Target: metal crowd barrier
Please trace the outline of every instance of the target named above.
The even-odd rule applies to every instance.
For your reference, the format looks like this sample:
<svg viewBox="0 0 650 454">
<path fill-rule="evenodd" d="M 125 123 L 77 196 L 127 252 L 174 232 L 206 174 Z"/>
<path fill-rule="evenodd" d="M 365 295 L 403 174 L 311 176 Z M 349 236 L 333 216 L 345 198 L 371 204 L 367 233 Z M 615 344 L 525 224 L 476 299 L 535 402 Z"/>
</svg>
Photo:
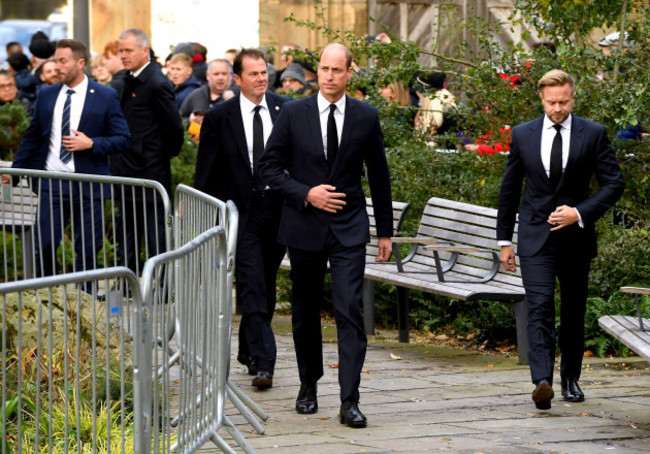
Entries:
<svg viewBox="0 0 650 454">
<path fill-rule="evenodd" d="M 233 202 L 226 203 L 180 184 L 175 193 L 174 217 L 170 217 L 170 202 L 164 189 L 158 182 L 127 178 L 37 171 L 21 169 L 0 169 L 0 175 L 4 173 L 21 179 L 21 185 L 10 187 L 3 184 L 3 196 L 0 206 L 4 228 L 0 238 L 4 269 L 0 276 L 0 289 L 7 290 L 5 282 L 40 286 L 52 281 L 55 277 L 22 280 L 31 268 L 38 275 L 44 275 L 44 260 L 31 260 L 28 251 L 21 256 L 16 252 L 17 236 L 26 244 L 32 242 L 43 249 L 43 226 L 32 228 L 39 216 L 69 211 L 71 220 L 66 235 L 86 245 L 87 237 L 98 238 L 102 244 L 89 249 L 84 246 L 75 248 L 74 241 L 65 241 L 50 258 L 58 256 L 58 264 L 51 272 L 65 281 L 73 278 L 60 273 L 85 270 L 72 276 L 85 276 L 75 281 L 78 288 L 88 291 L 76 293 L 107 309 L 110 319 L 118 317 L 125 332 L 135 341 L 137 333 L 149 333 L 136 319 L 140 308 L 156 322 L 150 327 L 150 336 L 144 342 L 148 347 L 141 352 L 155 359 L 152 377 L 147 377 L 154 390 L 174 382 L 171 377 L 219 377 L 218 384 L 207 386 L 193 399 L 194 407 L 185 403 L 167 427 L 163 423 L 176 403 L 163 392 L 152 397 L 152 403 L 139 408 L 154 408 L 154 415 L 132 416 L 134 427 L 140 426 L 144 431 L 158 423 L 163 433 L 173 434 L 172 423 L 181 435 L 177 440 L 156 438 L 151 441 L 156 453 L 183 446 L 184 451 L 191 452 L 201 446 L 208 436 L 223 452 L 233 452 L 215 432 L 222 425 L 246 453 L 255 452 L 223 412 L 223 395 L 227 397 L 259 434 L 265 431 L 250 411 L 265 421 L 269 416 L 228 379 L 230 352 L 233 267 L 236 246 L 238 214 Z M 225 250 L 227 266 L 220 265 L 225 272 L 214 291 L 230 290 L 218 298 L 211 294 L 213 309 L 218 311 L 221 327 L 218 331 L 219 343 L 205 342 L 198 335 L 206 306 L 193 326 L 186 317 L 192 304 L 208 304 L 209 297 L 202 303 L 191 302 L 186 297 L 200 291 L 205 296 L 208 277 L 187 273 L 187 258 L 181 260 L 179 254 L 196 254 L 187 243 L 193 244 L 217 223 L 223 228 L 226 240 L 219 240 L 220 248 Z M 136 279 L 143 262 L 154 260 L 142 278 L 149 303 L 142 307 L 136 295 L 138 286 L 115 278 L 93 279 L 96 273 L 107 272 L 113 266 L 127 262 L 127 251 L 119 248 L 126 244 L 127 222 L 140 216 L 145 219 L 143 233 L 152 229 L 156 235 L 164 236 L 164 246 L 150 245 L 145 234 L 144 245 L 132 270 Z M 44 204 L 40 195 L 54 191 L 80 195 Z M 218 353 L 219 361 L 216 370 L 214 361 L 205 366 L 206 352 L 197 351 L 197 342 L 206 344 L 211 353 Z M 88 216 L 87 199 L 103 206 L 102 215 Z M 156 218 L 160 212 L 166 221 L 163 225 L 146 221 L 148 211 Z M 205 413 L 215 397 L 221 395 L 216 413 Z M 190 423 L 199 413 L 205 425 L 201 430 Z M 34 197 L 24 183 L 29 180 L 37 190 Z M 136 452 L 144 452 L 145 443 L 136 445 Z M 209 254 L 199 254 L 200 261 L 209 261 Z M 137 371 L 148 370 L 148 366 L 139 365 Z M 41 185 L 34 184 L 34 179 L 40 179 Z M 172 252 L 160 254 L 162 248 Z M 78 227 L 87 221 L 86 228 Z M 171 251 L 172 238 L 175 250 Z"/>
</svg>

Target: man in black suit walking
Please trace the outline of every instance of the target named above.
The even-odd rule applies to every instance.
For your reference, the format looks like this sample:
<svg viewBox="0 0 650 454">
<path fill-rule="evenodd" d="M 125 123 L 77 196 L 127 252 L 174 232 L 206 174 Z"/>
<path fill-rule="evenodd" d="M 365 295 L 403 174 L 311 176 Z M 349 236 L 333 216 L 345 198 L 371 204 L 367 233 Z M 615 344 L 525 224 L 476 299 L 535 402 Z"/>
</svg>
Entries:
<svg viewBox="0 0 650 454">
<path fill-rule="evenodd" d="M 561 302 L 559 344 L 562 355 L 560 369 L 562 394 L 565 401 L 580 402 L 584 400 L 584 394 L 578 385 L 584 349 L 584 321 L 591 259 L 596 256 L 595 222 L 620 198 L 624 189 L 623 177 L 604 127 L 571 114 L 575 93 L 574 81 L 571 76 L 561 70 L 551 70 L 540 79 L 538 86 L 545 115 L 513 129 L 509 158 L 500 190 L 497 226 L 497 239 L 501 249 L 501 261 L 506 270 L 514 272 L 516 268 L 512 237 L 523 184 L 525 179 L 524 197 L 519 214 L 518 252 L 528 304 L 528 333 L 530 370 L 535 389 L 531 397 L 538 409 L 549 409 L 554 395 L 552 385 L 556 346 L 555 325 L 555 280 L 559 279 Z M 598 183 L 598 191 L 591 191 L 592 176 Z"/>
<path fill-rule="evenodd" d="M 214 107 L 205 114 L 201 129 L 195 176 L 195 188 L 224 201 L 233 200 L 240 214 L 236 260 L 237 303 L 242 313 L 239 331 L 239 361 L 248 366 L 249 374 L 256 375 L 251 384 L 259 389 L 271 388 L 276 358 L 276 345 L 271 323 L 276 303 L 276 283 L 277 271 L 287 248 L 278 244 L 277 238 L 282 202 L 280 194 L 267 188 L 259 177 L 258 162 L 282 105 L 290 99 L 268 92 L 268 77 L 264 54 L 256 49 L 244 49 L 234 58 L 233 69 L 235 82 L 241 89 L 241 93 L 233 98 Z"/>
<path fill-rule="evenodd" d="M 140 29 L 132 28 L 120 33 L 118 47 L 121 60 L 127 72 L 124 78 L 116 82 L 115 87 L 120 95 L 121 105 L 131 133 L 132 142 L 130 150 L 111 159 L 110 166 L 112 175 L 150 179 L 160 182 L 171 195 L 171 172 L 170 159 L 179 154 L 183 141 L 184 131 L 181 118 L 175 103 L 171 84 L 156 65 L 150 61 L 148 36 Z M 145 198 L 140 191 L 125 191 L 124 200 L 126 208 L 137 204 L 136 212 L 132 209 L 119 210 L 119 226 L 126 226 L 126 232 L 119 235 L 120 247 L 120 261 L 136 273 L 140 271 L 139 256 L 141 238 L 146 235 L 149 255 L 153 256 L 166 251 L 165 236 L 166 223 L 161 197 L 155 197 L 148 191 Z"/>
<path fill-rule="evenodd" d="M 390 255 L 392 228 L 391 188 L 378 113 L 375 108 L 345 95 L 346 85 L 353 72 L 351 66 L 352 56 L 347 48 L 339 44 L 330 44 L 322 51 L 318 70 L 319 94 L 285 105 L 272 133 L 260 163 L 261 178 L 274 190 L 278 190 L 285 197 L 278 240 L 288 246 L 291 263 L 293 333 L 301 385 L 296 404 L 297 412 L 303 414 L 315 413 L 318 409 L 316 384 L 323 374 L 322 341 L 320 315 L 324 276 L 329 262 L 332 279 L 332 297 L 338 333 L 340 397 L 341 401 L 340 422 L 352 427 L 366 427 L 366 418 L 358 407 L 360 377 L 367 345 L 360 308 L 365 262 L 365 246 L 369 239 L 369 226 L 365 198 L 361 183 L 362 168 L 365 162 L 374 206 L 379 242 L 377 261 L 386 261 Z"/>
</svg>

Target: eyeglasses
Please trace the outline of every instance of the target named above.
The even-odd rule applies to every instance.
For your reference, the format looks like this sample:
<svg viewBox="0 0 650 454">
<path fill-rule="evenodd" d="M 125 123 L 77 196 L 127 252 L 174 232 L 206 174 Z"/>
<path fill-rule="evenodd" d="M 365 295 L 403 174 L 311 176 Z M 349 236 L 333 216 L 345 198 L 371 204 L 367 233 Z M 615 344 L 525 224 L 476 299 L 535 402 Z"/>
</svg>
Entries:
<svg viewBox="0 0 650 454">
<path fill-rule="evenodd" d="M 16 89 L 16 85 L 12 83 L 8 83 L 10 84 L 0 84 L 0 90 L 15 89 Z"/>
</svg>

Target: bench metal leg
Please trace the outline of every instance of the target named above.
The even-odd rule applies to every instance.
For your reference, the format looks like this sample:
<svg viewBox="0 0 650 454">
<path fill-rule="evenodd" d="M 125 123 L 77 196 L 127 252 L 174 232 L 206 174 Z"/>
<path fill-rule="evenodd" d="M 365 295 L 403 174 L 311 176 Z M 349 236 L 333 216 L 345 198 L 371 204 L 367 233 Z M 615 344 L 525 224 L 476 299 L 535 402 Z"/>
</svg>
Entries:
<svg viewBox="0 0 650 454">
<path fill-rule="evenodd" d="M 528 365 L 528 343 L 527 322 L 528 306 L 526 297 L 522 301 L 509 303 L 514 313 L 516 321 L 517 342 L 518 350 L 519 364 L 524 365 Z"/>
<path fill-rule="evenodd" d="M 399 338 L 399 342 L 408 343 L 409 341 L 409 319 L 408 296 L 408 289 L 403 287 L 397 287 L 398 319 Z"/>
<path fill-rule="evenodd" d="M 363 310 L 364 330 L 367 335 L 375 335 L 374 327 L 375 325 L 374 308 L 374 304 L 375 300 L 374 295 L 375 289 L 375 285 L 374 281 L 368 279 L 364 279 L 363 286 L 363 293 L 362 297 L 363 305 Z"/>
</svg>

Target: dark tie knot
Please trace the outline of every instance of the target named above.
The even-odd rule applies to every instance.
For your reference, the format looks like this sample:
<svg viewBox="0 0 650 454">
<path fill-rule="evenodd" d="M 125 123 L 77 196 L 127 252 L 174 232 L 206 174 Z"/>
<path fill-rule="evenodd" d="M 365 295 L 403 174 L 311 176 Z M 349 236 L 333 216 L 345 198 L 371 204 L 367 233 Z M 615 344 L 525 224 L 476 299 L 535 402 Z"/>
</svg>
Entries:
<svg viewBox="0 0 650 454">
<path fill-rule="evenodd" d="M 258 105 L 254 107 L 255 114 L 259 114 L 259 112 L 262 106 L 260 105 Z"/>
<path fill-rule="evenodd" d="M 69 97 L 70 96 L 76 92 L 72 89 L 68 89 L 66 93 Z"/>
<path fill-rule="evenodd" d="M 562 125 L 556 124 L 554 124 L 553 127 L 558 132 L 556 133 L 560 133 L 561 129 L 562 129 Z"/>
<path fill-rule="evenodd" d="M 333 115 L 336 109 L 336 105 L 334 104 L 330 104 L 330 114 L 332 114 Z"/>
</svg>

